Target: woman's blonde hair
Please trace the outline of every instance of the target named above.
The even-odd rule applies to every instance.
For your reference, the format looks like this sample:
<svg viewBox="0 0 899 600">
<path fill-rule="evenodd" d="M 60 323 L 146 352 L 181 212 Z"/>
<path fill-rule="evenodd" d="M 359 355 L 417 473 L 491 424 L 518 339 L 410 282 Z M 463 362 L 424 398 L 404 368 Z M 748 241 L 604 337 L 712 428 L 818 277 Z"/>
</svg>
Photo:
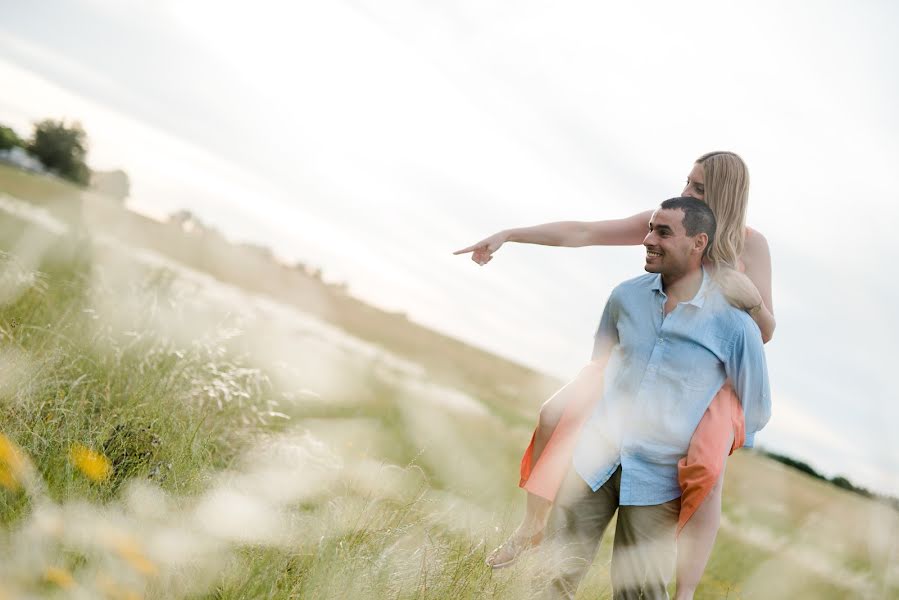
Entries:
<svg viewBox="0 0 899 600">
<path fill-rule="evenodd" d="M 746 165 L 736 153 L 723 151 L 706 153 L 697 159 L 696 163 L 702 165 L 704 178 L 704 195 L 705 201 L 715 214 L 717 223 L 716 234 L 708 253 L 709 259 L 714 263 L 720 265 L 724 264 L 737 269 L 738 259 L 744 248 L 746 215 L 749 186 L 749 174 Z"/>
</svg>

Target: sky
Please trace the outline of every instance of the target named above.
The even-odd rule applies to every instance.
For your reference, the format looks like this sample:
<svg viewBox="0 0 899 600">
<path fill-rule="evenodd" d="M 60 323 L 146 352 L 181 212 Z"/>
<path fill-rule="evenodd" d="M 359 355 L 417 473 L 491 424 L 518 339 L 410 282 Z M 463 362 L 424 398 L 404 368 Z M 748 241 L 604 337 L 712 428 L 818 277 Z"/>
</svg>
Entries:
<svg viewBox="0 0 899 600">
<path fill-rule="evenodd" d="M 89 162 L 94 169 L 125 168 L 132 181 L 130 208 L 160 218 L 184 208 L 232 238 L 267 244 L 281 257 L 321 267 L 327 279 L 347 282 L 352 293 L 380 307 L 405 312 L 415 321 L 562 378 L 570 378 L 589 358 L 593 334 L 607 295 L 616 284 L 643 272 L 641 247 L 564 249 L 508 243 L 484 268 L 452 252 L 502 229 L 554 221 L 617 218 L 645 210 L 680 192 L 694 160 L 705 151 L 724 149 L 739 152 L 751 169 L 749 225 L 765 234 L 771 248 L 777 332 L 767 347 L 775 414 L 757 443 L 879 491 L 899 495 L 899 399 L 889 373 L 896 351 L 898 287 L 889 233 L 899 219 L 899 199 L 892 180 L 899 155 L 899 42 L 894 34 L 899 8 L 888 2 L 595 2 L 344 0 L 299 3 L 186 0 L 64 0 L 30 3 L 0 0 L 0 120 L 25 134 L 34 120 L 47 117 L 78 119 L 90 136 Z"/>
</svg>

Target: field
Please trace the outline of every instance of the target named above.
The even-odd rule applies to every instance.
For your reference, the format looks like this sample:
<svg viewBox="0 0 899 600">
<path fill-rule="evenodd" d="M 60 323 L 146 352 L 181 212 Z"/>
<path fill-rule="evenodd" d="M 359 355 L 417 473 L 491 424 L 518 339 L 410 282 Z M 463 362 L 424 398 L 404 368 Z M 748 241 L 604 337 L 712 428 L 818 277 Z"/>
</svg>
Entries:
<svg viewBox="0 0 899 600">
<path fill-rule="evenodd" d="M 483 564 L 486 554 L 512 529 L 524 506 L 517 484 L 517 463 L 540 398 L 558 383 L 312 283 L 301 297 L 232 276 L 208 254 L 153 246 L 140 220 L 60 183 L 0 169 L 0 414 L 0 598 L 527 598 L 537 595 L 546 579 L 545 563 L 533 553 L 511 568 L 494 573 Z M 746 450 L 729 460 L 722 530 L 698 598 L 899 598 L 899 515 L 894 509 L 836 488 Z M 579 598 L 610 598 L 608 575 L 611 540 L 608 536 Z M 236 250 L 226 263 L 256 265 L 248 250 Z"/>
</svg>

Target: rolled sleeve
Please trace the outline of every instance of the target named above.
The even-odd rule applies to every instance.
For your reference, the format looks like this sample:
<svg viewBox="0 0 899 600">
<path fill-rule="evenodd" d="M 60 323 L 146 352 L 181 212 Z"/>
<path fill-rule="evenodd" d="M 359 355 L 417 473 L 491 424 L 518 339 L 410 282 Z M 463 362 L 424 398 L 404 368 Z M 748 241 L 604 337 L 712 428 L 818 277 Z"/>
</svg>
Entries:
<svg viewBox="0 0 899 600">
<path fill-rule="evenodd" d="M 755 433 L 765 426 L 771 415 L 771 400 L 769 379 L 762 339 L 758 329 L 753 322 L 739 328 L 735 335 L 733 347 L 725 367 L 730 378 L 741 401 L 745 419 L 746 431 L 745 446 L 751 448 L 754 444 Z"/>
</svg>

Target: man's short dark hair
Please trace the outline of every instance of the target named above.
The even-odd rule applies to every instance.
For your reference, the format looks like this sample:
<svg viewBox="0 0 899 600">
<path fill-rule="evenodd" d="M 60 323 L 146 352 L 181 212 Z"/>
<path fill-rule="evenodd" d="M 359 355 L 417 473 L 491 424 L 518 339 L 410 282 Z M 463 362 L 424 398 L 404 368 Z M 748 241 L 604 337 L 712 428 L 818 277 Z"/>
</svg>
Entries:
<svg viewBox="0 0 899 600">
<path fill-rule="evenodd" d="M 661 202 L 660 209 L 681 210 L 685 213 L 682 222 L 688 236 L 695 236 L 700 233 L 704 233 L 709 237 L 705 252 L 707 254 L 714 240 L 716 228 L 716 219 L 714 213 L 706 203 L 691 197 L 675 197 Z"/>
</svg>

